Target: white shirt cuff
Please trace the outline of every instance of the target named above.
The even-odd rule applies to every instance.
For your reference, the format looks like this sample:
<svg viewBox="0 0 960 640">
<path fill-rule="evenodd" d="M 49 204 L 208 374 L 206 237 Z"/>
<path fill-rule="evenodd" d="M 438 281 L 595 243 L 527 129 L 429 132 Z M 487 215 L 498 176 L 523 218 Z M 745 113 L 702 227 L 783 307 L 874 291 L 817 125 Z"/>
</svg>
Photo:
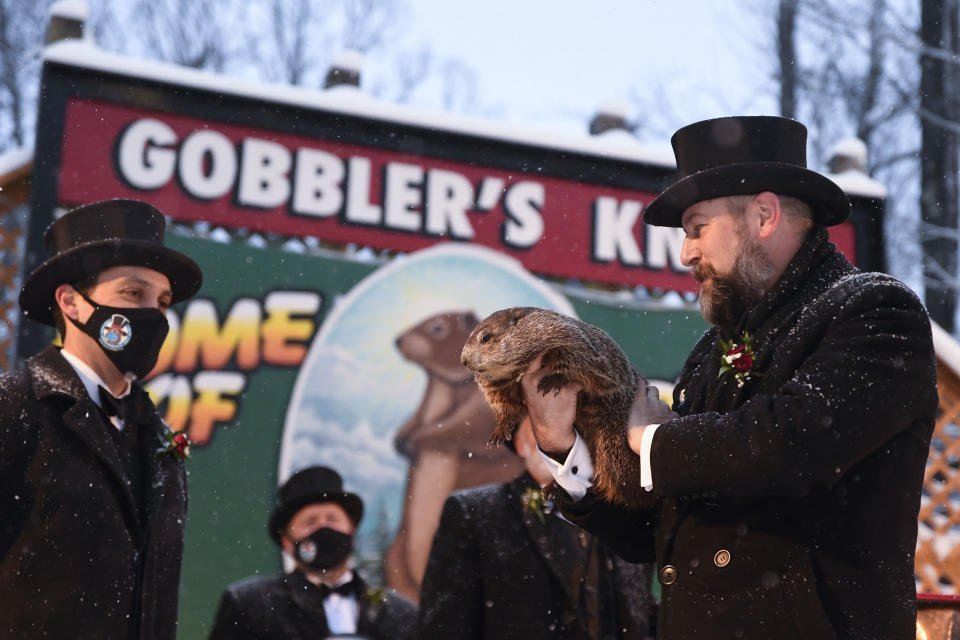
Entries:
<svg viewBox="0 0 960 640">
<path fill-rule="evenodd" d="M 658 424 L 652 424 L 646 426 L 642 435 L 639 455 L 641 458 L 641 485 L 645 490 L 650 491 L 653 489 L 653 483 L 652 470 L 650 458 L 651 458 L 652 441 L 654 433 L 660 425 Z"/>
<path fill-rule="evenodd" d="M 557 483 L 575 500 L 582 498 L 593 484 L 594 467 L 587 446 L 578 433 L 575 432 L 576 438 L 574 444 L 563 463 L 558 462 L 540 450 L 540 454 Z"/>
</svg>

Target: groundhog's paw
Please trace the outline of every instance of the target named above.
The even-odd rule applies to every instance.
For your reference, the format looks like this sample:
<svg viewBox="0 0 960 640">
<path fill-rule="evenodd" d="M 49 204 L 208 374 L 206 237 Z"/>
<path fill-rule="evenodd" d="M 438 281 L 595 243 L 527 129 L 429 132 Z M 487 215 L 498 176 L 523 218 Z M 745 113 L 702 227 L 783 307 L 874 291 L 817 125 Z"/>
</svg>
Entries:
<svg viewBox="0 0 960 640">
<path fill-rule="evenodd" d="M 519 426 L 504 422 L 498 422 L 488 442 L 489 445 L 494 446 L 499 446 L 512 439 L 513 435 Z"/>
<path fill-rule="evenodd" d="M 552 392 L 555 396 L 563 386 L 569 382 L 567 377 L 558 373 L 554 373 L 543 377 L 538 384 L 537 388 L 541 395 L 545 395 Z"/>
</svg>

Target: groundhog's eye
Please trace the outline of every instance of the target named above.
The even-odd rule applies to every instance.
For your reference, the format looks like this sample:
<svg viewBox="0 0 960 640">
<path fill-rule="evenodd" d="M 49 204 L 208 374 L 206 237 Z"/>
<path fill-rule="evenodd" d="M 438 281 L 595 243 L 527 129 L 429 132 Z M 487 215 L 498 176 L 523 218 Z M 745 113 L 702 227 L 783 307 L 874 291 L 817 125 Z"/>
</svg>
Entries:
<svg viewBox="0 0 960 640">
<path fill-rule="evenodd" d="M 492 334 L 488 333 L 483 333 L 480 338 L 480 342 L 484 344 L 488 343 L 492 338 Z"/>
</svg>

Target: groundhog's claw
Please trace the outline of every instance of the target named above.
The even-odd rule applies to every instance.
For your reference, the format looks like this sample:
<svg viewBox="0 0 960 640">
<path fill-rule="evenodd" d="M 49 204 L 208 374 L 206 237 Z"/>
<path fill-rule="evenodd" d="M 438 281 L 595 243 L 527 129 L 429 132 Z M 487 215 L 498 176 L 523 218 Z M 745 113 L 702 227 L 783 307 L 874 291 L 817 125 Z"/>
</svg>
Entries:
<svg viewBox="0 0 960 640">
<path fill-rule="evenodd" d="M 568 381 L 562 376 L 557 374 L 552 374 L 544 377 L 538 384 L 537 389 L 540 394 L 545 396 L 552 389 L 556 397 L 560 390 Z"/>
</svg>

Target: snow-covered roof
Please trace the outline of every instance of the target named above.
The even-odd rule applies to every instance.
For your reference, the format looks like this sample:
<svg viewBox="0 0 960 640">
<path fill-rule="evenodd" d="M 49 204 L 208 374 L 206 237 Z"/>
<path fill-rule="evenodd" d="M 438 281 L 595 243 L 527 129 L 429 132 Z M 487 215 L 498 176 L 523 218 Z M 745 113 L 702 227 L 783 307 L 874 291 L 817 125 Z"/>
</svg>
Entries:
<svg viewBox="0 0 960 640">
<path fill-rule="evenodd" d="M 830 157 L 837 156 L 847 157 L 856 160 L 862 166 L 866 166 L 867 158 L 867 146 L 865 142 L 859 138 L 851 136 L 840 139 L 832 146 L 828 154 Z"/>
<path fill-rule="evenodd" d="M 887 194 L 887 189 L 885 185 L 875 180 L 868 175 L 855 169 L 851 169 L 840 173 L 832 174 L 824 174 L 829 178 L 835 182 L 839 187 L 849 195 L 861 196 L 871 198 L 885 198 Z"/>
<path fill-rule="evenodd" d="M 596 109 L 596 113 L 608 115 L 627 119 L 629 112 L 629 105 L 625 99 L 621 98 L 610 98 L 600 103 Z"/>
<path fill-rule="evenodd" d="M 935 322 L 931 320 L 934 346 L 937 358 L 944 364 L 948 366 L 956 375 L 960 376 L 960 344 L 947 332 Z"/>
<path fill-rule="evenodd" d="M 337 53 L 333 61 L 332 66 L 341 69 L 354 71 L 358 73 L 362 72 L 365 60 L 364 54 L 359 51 L 351 49 L 345 49 Z"/>
<path fill-rule="evenodd" d="M 15 148 L 0 154 L 0 178 L 4 177 L 17 170 L 25 167 L 31 163 L 33 159 L 33 148 Z"/>
<path fill-rule="evenodd" d="M 129 57 L 103 51 L 89 41 L 67 40 L 48 45 L 43 52 L 45 61 L 59 64 L 231 95 L 313 109 L 331 111 L 403 124 L 576 153 L 643 163 L 669 168 L 675 166 L 670 145 L 644 143 L 634 138 L 629 140 L 605 138 L 548 130 L 536 130 L 526 125 L 436 111 L 378 100 L 362 92 L 329 92 L 288 85 L 262 83 L 235 77 L 220 75 L 170 64 Z"/>
<path fill-rule="evenodd" d="M 85 0 L 60 0 L 49 7 L 49 15 L 75 20 L 80 22 L 84 22 L 88 19 L 90 11 L 88 4 Z"/>
</svg>

